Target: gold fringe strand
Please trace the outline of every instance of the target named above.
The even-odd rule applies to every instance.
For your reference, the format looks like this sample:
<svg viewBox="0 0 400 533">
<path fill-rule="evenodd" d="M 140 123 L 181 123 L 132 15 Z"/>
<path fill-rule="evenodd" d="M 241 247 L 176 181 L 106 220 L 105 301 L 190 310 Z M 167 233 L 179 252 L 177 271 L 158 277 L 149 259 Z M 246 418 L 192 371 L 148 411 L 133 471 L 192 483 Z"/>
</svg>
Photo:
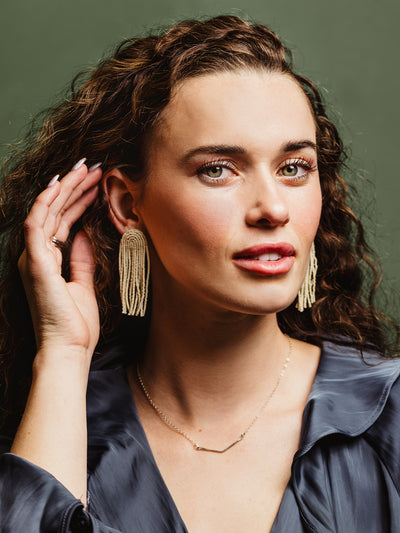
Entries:
<svg viewBox="0 0 400 533">
<path fill-rule="evenodd" d="M 316 278 L 318 266 L 318 263 L 315 251 L 315 245 L 313 241 L 310 251 L 310 256 L 309 263 L 306 275 L 302 285 L 298 293 L 298 299 L 296 304 L 296 308 L 302 313 L 306 308 L 311 308 L 313 304 L 316 300 Z"/>
<path fill-rule="evenodd" d="M 135 229 L 130 229 L 123 234 L 120 241 L 119 254 L 120 292 L 123 313 L 132 316 L 144 316 L 146 309 L 148 297 L 148 290 L 150 270 L 149 252 L 146 238 L 142 231 Z"/>
</svg>

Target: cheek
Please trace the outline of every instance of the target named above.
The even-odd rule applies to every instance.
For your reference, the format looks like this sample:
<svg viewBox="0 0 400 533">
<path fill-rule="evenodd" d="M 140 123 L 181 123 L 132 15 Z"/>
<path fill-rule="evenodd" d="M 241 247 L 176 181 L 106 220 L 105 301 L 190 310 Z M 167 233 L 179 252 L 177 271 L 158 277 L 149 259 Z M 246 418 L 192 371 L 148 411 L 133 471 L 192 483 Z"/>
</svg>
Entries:
<svg viewBox="0 0 400 533">
<path fill-rule="evenodd" d="M 322 197 L 320 187 L 314 187 L 304 196 L 293 203 L 291 211 L 291 221 L 295 227 L 299 239 L 304 240 L 307 245 L 312 242 L 318 229 L 321 214 L 322 202 Z"/>
<path fill-rule="evenodd" d="M 228 244 L 232 233 L 232 203 L 225 198 L 214 198 L 213 195 L 202 194 L 197 191 L 186 191 L 182 188 L 178 191 L 170 188 L 165 190 L 150 191 L 144 201 L 141 211 L 144 223 L 155 248 L 162 259 L 164 250 L 167 254 L 172 246 L 190 254 L 205 257 L 216 254 L 217 250 L 221 251 L 221 243 Z"/>
</svg>

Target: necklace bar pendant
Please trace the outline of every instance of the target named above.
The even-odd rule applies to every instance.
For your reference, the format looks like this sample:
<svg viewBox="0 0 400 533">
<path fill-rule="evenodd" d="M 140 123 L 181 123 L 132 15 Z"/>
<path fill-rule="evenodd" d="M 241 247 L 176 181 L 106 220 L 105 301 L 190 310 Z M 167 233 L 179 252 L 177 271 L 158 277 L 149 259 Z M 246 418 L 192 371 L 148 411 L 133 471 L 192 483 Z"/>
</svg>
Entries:
<svg viewBox="0 0 400 533">
<path fill-rule="evenodd" d="M 225 448 L 221 450 L 213 449 L 211 449 L 194 444 L 194 448 L 196 451 L 200 451 L 212 453 L 216 453 L 220 454 L 224 453 L 240 442 L 244 437 L 243 433 L 238 439 L 229 445 Z"/>
</svg>

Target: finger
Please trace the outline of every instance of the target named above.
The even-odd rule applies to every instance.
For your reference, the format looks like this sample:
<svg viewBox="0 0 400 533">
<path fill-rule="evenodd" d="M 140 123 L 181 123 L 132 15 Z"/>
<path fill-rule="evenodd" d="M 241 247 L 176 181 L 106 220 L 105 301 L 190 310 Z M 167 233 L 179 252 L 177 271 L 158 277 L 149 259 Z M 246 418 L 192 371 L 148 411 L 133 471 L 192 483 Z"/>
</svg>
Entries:
<svg viewBox="0 0 400 533">
<path fill-rule="evenodd" d="M 79 231 L 75 237 L 72 246 L 70 260 L 70 281 L 92 288 L 93 288 L 93 280 L 95 265 L 91 245 L 89 239 L 84 231 Z"/>
<path fill-rule="evenodd" d="M 62 216 L 60 223 L 54 236 L 61 241 L 65 241 L 68 237 L 70 230 L 73 225 L 83 214 L 86 210 L 93 202 L 96 198 L 98 194 L 99 189 L 98 185 L 96 185 L 84 193 Z"/>
<path fill-rule="evenodd" d="M 28 254 L 32 254 L 36 251 L 40 252 L 43 246 L 47 246 L 48 238 L 44 230 L 51 206 L 57 198 L 60 193 L 60 183 L 56 182 L 54 185 L 44 190 L 36 199 L 24 223 L 25 246 L 26 246 Z"/>
<path fill-rule="evenodd" d="M 102 174 L 101 169 L 97 168 L 91 172 L 87 172 L 85 166 L 84 166 L 66 175 L 61 182 L 61 191 L 59 196 L 50 209 L 50 215 L 47 222 L 47 233 L 54 235 L 59 233 L 59 228 L 64 214 L 74 203 L 100 180 Z"/>
<path fill-rule="evenodd" d="M 61 210 L 62 215 L 66 211 L 84 194 L 89 190 L 93 188 L 100 180 L 102 176 L 102 172 L 100 168 L 96 168 L 92 171 L 88 171 L 82 182 L 81 182 L 73 189 L 71 194 L 68 199 L 65 203 Z"/>
<path fill-rule="evenodd" d="M 56 199 L 51 206 L 49 214 L 51 214 L 55 219 L 62 211 L 72 195 L 73 195 L 80 186 L 80 185 L 85 178 L 87 174 L 87 170 L 86 166 L 82 164 L 78 169 L 71 171 L 64 176 L 60 181 L 60 193 Z"/>
</svg>

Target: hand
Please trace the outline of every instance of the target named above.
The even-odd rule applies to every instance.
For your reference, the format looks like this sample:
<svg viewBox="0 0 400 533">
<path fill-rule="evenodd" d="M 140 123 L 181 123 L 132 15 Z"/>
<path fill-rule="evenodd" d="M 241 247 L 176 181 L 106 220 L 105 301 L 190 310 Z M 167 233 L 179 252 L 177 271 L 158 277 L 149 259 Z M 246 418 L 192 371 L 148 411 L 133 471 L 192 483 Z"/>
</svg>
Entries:
<svg viewBox="0 0 400 533">
<path fill-rule="evenodd" d="M 70 353 L 83 352 L 87 357 L 86 362 L 89 363 L 99 337 L 99 316 L 93 283 L 94 262 L 89 240 L 83 230 L 77 234 L 72 245 L 70 261 L 70 281 L 67 283 L 61 274 L 62 254 L 52 241 L 52 236 L 65 242 L 72 226 L 95 199 L 98 193 L 98 183 L 102 174 L 100 167 L 89 172 L 84 164 L 77 169 L 69 172 L 61 181 L 57 181 L 38 196 L 25 222 L 25 248 L 18 262 L 18 266 L 27 296 L 33 322 L 38 351 L 52 352 L 57 357 L 57 348 L 68 349 Z"/>
</svg>

